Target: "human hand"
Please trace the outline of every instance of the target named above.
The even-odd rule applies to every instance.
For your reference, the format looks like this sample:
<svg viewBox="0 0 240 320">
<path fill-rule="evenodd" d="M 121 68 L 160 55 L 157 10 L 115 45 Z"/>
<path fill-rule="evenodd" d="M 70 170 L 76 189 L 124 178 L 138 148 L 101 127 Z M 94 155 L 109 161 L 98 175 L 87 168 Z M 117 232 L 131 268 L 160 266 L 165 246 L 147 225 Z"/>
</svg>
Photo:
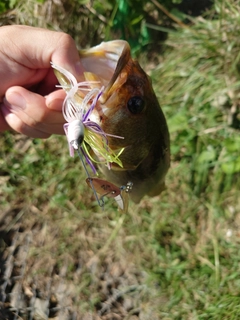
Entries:
<svg viewBox="0 0 240 320">
<path fill-rule="evenodd" d="M 1 81 L 0 86 L 0 131 L 11 129 L 31 137 L 46 138 L 54 133 L 59 134 L 64 134 L 63 125 L 64 121 L 61 110 L 65 94 L 62 90 L 56 90 L 55 86 L 58 82 L 50 65 L 50 61 L 57 65 L 61 66 L 68 70 L 79 80 L 83 74 L 77 49 L 73 40 L 70 36 L 64 33 L 26 26 L 13 25 L 0 27 L 0 77 Z"/>
</svg>

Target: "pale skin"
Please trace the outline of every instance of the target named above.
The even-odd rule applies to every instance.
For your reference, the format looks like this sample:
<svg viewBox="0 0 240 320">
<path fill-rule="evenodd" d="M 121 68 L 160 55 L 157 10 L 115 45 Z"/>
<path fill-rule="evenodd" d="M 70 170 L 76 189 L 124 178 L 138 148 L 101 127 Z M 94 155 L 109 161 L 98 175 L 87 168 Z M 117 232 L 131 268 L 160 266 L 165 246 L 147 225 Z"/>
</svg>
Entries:
<svg viewBox="0 0 240 320">
<path fill-rule="evenodd" d="M 65 94 L 62 90 L 56 90 L 57 81 L 50 64 L 51 61 L 55 64 L 63 67 L 72 73 L 77 79 L 81 79 L 83 71 L 81 65 L 77 49 L 73 40 L 68 34 L 33 27 L 13 25 L 0 27 L 0 132 L 11 129 L 18 132 L 34 138 L 47 138 L 52 134 L 64 134 L 63 125 L 66 121 L 63 118 L 61 109 Z"/>
</svg>

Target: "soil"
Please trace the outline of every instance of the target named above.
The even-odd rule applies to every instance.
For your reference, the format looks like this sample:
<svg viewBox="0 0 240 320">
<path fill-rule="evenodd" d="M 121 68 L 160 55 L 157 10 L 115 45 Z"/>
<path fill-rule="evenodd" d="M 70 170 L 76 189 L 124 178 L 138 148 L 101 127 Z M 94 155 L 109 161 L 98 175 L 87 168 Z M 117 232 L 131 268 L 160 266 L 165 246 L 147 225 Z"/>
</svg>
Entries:
<svg viewBox="0 0 240 320">
<path fill-rule="evenodd" d="M 147 311 L 142 308 L 140 300 L 144 293 L 145 288 L 143 284 L 144 274 L 136 268 L 134 264 L 129 261 L 119 261 L 113 253 L 103 254 L 95 254 L 91 251 L 89 246 L 79 246 L 74 256 L 68 253 L 68 243 L 59 254 L 59 240 L 61 236 L 57 227 L 51 220 L 44 222 L 38 219 L 38 209 L 33 206 L 27 208 L 19 207 L 0 213 L 0 270 L 1 274 L 0 283 L 0 320 L 25 319 L 59 319 L 63 320 L 72 319 L 104 319 L 154 319 L 154 316 L 149 314 L 152 310 Z M 87 231 L 89 239 L 94 236 L 90 230 L 76 230 L 76 232 L 82 233 L 82 237 L 86 237 Z M 58 247 L 57 256 L 55 251 L 54 247 Z"/>
</svg>

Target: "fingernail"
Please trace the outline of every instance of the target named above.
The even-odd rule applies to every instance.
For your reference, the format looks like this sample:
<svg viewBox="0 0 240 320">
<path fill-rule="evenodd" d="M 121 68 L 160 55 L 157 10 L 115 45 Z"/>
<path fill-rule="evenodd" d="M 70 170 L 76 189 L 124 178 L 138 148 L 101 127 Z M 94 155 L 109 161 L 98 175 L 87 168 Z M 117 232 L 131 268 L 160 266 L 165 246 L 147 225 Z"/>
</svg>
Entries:
<svg viewBox="0 0 240 320">
<path fill-rule="evenodd" d="M 46 98 L 46 106 L 50 109 L 57 111 L 61 111 L 62 110 L 63 100 L 64 99 L 56 99 Z"/>
<path fill-rule="evenodd" d="M 8 99 L 4 98 L 3 100 L 4 106 L 5 104 L 7 108 L 13 111 L 21 111 L 25 109 L 26 107 L 26 102 L 24 98 L 18 93 L 14 92 L 8 94 Z"/>
</svg>

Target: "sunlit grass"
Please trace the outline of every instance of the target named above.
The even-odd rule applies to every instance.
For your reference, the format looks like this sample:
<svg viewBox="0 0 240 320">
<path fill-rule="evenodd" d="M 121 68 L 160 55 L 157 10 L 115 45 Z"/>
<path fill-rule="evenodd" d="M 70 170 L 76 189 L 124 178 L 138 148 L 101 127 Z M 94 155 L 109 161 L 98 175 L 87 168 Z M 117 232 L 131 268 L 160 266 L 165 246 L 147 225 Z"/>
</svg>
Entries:
<svg viewBox="0 0 240 320">
<path fill-rule="evenodd" d="M 158 95 L 168 120 L 171 134 L 173 167 L 168 176 L 169 182 L 169 191 L 160 199 L 166 208 L 159 213 L 161 217 L 155 228 L 154 248 L 158 254 L 159 262 L 152 270 L 159 284 L 159 291 L 165 293 L 167 302 L 158 308 L 163 319 L 238 319 L 240 312 L 237 301 L 240 292 L 239 271 L 239 223 L 240 203 L 239 199 L 240 179 L 240 167 L 239 120 L 234 119 L 233 109 L 239 98 L 239 27 L 240 17 L 236 2 L 216 2 L 216 8 L 221 19 L 213 20 L 198 19 L 193 21 L 194 25 L 171 33 L 167 41 L 163 62 L 153 74 L 153 80 Z"/>
</svg>

